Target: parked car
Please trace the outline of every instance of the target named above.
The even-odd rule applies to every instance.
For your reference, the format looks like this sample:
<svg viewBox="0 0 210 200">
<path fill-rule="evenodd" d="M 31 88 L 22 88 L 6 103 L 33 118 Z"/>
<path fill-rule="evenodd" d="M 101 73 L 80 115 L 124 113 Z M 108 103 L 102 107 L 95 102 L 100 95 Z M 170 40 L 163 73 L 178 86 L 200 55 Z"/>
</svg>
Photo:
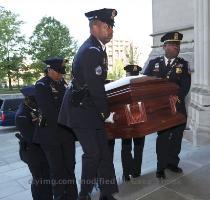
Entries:
<svg viewBox="0 0 210 200">
<path fill-rule="evenodd" d="M 0 126 L 15 126 L 15 115 L 18 108 L 18 107 L 23 100 L 23 98 L 12 98 L 10 99 L 0 99 Z"/>
</svg>

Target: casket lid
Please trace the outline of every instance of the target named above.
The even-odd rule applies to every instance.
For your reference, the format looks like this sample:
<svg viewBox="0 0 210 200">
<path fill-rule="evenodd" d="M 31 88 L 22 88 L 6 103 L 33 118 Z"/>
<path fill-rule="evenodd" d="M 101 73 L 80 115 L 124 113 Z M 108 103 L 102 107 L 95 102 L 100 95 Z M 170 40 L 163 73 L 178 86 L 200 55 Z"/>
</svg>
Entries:
<svg viewBox="0 0 210 200">
<path fill-rule="evenodd" d="M 141 78 L 139 77 L 143 77 L 146 76 L 141 74 L 136 76 L 131 76 L 120 78 L 120 79 L 113 82 L 111 82 L 105 85 L 105 91 L 108 91 L 122 86 L 129 85 L 131 82 L 131 80 Z"/>
</svg>

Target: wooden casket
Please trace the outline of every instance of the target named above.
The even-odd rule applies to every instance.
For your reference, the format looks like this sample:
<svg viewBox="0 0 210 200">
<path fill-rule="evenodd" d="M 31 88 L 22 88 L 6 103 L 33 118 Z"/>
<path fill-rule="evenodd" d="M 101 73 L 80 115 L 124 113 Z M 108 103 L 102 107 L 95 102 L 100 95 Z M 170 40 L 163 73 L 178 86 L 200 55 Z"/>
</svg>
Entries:
<svg viewBox="0 0 210 200">
<path fill-rule="evenodd" d="M 111 112 L 115 112 L 114 117 L 114 124 L 106 123 L 106 130 L 109 138 L 123 138 L 140 137 L 151 133 L 169 128 L 186 122 L 186 118 L 182 113 L 177 112 L 176 107 L 176 102 L 173 97 L 177 95 L 178 91 L 178 86 L 175 84 L 159 78 L 144 76 L 143 74 L 138 76 L 131 76 L 123 78 L 105 85 L 106 92 Z"/>
</svg>

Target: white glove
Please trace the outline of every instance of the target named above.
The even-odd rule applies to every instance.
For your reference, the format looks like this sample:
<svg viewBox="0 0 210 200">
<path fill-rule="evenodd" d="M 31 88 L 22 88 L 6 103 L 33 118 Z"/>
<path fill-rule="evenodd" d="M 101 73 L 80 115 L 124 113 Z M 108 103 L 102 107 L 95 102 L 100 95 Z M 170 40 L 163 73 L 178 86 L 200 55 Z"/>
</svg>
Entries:
<svg viewBox="0 0 210 200">
<path fill-rule="evenodd" d="M 113 117 L 115 113 L 116 112 L 111 112 L 109 116 L 105 121 L 107 123 L 114 123 L 114 121 Z"/>
</svg>

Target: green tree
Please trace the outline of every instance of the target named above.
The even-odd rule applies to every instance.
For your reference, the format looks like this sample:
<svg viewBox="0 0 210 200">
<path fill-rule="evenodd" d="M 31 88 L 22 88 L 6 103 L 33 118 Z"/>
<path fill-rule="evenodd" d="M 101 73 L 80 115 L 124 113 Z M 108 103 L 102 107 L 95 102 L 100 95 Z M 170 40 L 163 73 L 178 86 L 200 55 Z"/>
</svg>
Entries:
<svg viewBox="0 0 210 200">
<path fill-rule="evenodd" d="M 138 50 L 133 44 L 132 42 L 129 47 L 129 49 L 126 49 L 126 56 L 128 60 L 128 64 L 138 64 L 138 60 L 139 56 Z"/>
<path fill-rule="evenodd" d="M 112 70 L 108 73 L 108 79 L 114 80 L 118 80 L 119 79 L 125 75 L 124 64 L 122 60 L 120 59 L 116 61 L 114 65 Z"/>
<path fill-rule="evenodd" d="M 34 62 L 32 66 L 36 72 L 43 72 L 43 68 L 44 66 L 42 62 L 41 61 L 45 60 L 47 57 L 52 56 L 61 56 L 66 58 L 70 60 L 71 61 L 77 49 L 77 45 L 73 38 L 70 35 L 69 29 L 54 18 L 52 17 L 43 17 L 40 22 L 35 28 L 33 34 L 30 38 L 30 42 L 29 43 L 30 47 L 30 51 L 29 52 L 32 57 L 33 62 Z"/>
<path fill-rule="evenodd" d="M 0 7 L 0 77 L 3 77 L 7 76 L 9 83 L 9 87 L 11 91 L 12 89 L 12 79 L 15 80 L 19 79 L 20 75 L 19 72 L 26 53 L 26 42 L 25 37 L 21 34 L 20 29 L 20 28 L 23 23 L 23 21 L 18 20 L 18 15 L 15 14 L 10 11 L 4 9 L 4 8 Z"/>
</svg>

